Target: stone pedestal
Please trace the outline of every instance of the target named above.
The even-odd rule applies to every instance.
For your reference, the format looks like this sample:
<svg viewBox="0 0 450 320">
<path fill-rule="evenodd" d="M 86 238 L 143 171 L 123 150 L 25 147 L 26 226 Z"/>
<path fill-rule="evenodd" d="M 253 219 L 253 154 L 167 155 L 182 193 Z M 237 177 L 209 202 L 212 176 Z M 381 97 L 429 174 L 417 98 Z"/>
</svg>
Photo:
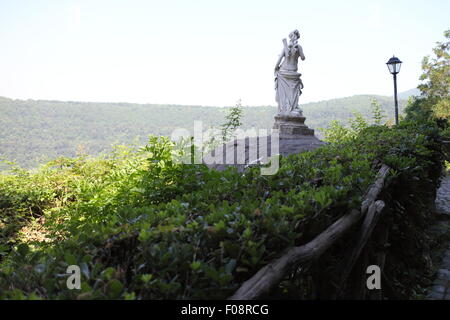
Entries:
<svg viewBox="0 0 450 320">
<path fill-rule="evenodd" d="M 264 155 L 269 157 L 274 155 L 274 151 L 272 149 L 272 136 L 268 136 L 263 138 L 267 145 L 259 145 L 260 139 L 248 139 L 250 138 L 236 140 L 219 147 L 209 154 L 204 155 L 204 159 L 209 167 L 219 170 L 223 170 L 230 165 L 235 166 L 239 171 L 243 171 L 246 166 L 251 163 L 254 163 Z M 303 152 L 311 151 L 325 144 L 312 134 L 308 135 L 298 135 L 279 136 L 277 154 L 286 156 Z M 218 162 L 213 163 L 212 158 L 219 160 Z M 263 147 L 266 151 L 264 152 Z M 212 155 L 214 152 L 214 157 Z"/>
<path fill-rule="evenodd" d="M 314 130 L 309 128 L 304 123 L 306 118 L 300 115 L 296 116 L 288 115 L 275 115 L 275 121 L 273 129 L 278 129 L 280 138 L 294 138 L 302 136 L 314 136 Z"/>
<path fill-rule="evenodd" d="M 230 165 L 237 167 L 239 171 L 243 171 L 246 165 L 253 163 L 265 155 L 270 157 L 276 153 L 285 156 L 313 150 L 325 144 L 314 135 L 314 130 L 307 127 L 304 123 L 305 117 L 298 115 L 276 115 L 273 129 L 278 129 L 278 147 L 272 151 L 272 136 L 253 138 L 248 138 L 232 141 L 223 146 L 219 146 L 214 152 L 204 157 L 207 161 L 209 167 L 219 170 L 223 170 Z M 267 142 L 267 145 L 260 145 L 261 138 L 263 142 Z M 210 159 L 217 159 L 220 161 L 214 163 Z M 228 158 L 233 161 L 227 161 Z"/>
</svg>

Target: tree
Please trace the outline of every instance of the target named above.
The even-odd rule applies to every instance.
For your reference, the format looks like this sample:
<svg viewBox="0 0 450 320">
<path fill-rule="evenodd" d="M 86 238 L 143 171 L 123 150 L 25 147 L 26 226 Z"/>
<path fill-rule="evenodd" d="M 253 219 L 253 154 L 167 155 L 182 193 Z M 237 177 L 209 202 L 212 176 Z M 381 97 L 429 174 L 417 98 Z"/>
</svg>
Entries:
<svg viewBox="0 0 450 320">
<path fill-rule="evenodd" d="M 231 108 L 226 116 L 226 123 L 222 124 L 221 129 L 223 142 L 227 142 L 233 135 L 236 129 L 242 125 L 241 119 L 243 111 L 242 108 L 241 102 L 239 99 L 235 106 Z"/>
<path fill-rule="evenodd" d="M 406 111 L 409 118 L 415 118 L 421 120 L 426 120 L 433 119 L 442 127 L 448 127 L 450 124 L 450 98 L 449 94 L 450 86 L 450 29 L 443 32 L 447 41 L 441 42 L 437 42 L 437 46 L 433 49 L 434 57 L 427 56 L 423 58 L 422 65 L 423 73 L 419 79 L 423 82 L 417 87 L 421 92 L 420 96 L 413 99 L 409 104 Z"/>
<path fill-rule="evenodd" d="M 422 95 L 430 98 L 447 98 L 448 100 L 450 85 L 450 54 L 449 50 L 450 46 L 450 29 L 443 32 L 447 42 L 437 42 L 437 46 L 433 50 L 435 57 L 430 59 L 430 55 L 423 58 L 422 65 L 423 73 L 419 80 L 426 81 L 418 86 L 418 88 L 421 92 Z"/>
<path fill-rule="evenodd" d="M 383 110 L 381 107 L 380 103 L 375 99 L 371 99 L 371 105 L 374 122 L 375 125 L 381 125 L 384 117 L 385 117 Z"/>
</svg>

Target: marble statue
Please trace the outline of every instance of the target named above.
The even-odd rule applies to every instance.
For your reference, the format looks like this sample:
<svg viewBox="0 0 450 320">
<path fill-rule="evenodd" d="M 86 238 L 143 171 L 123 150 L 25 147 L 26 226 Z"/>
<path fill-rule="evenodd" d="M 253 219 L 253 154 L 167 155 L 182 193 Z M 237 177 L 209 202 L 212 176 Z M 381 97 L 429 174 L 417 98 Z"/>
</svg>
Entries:
<svg viewBox="0 0 450 320">
<path fill-rule="evenodd" d="M 297 72 L 298 68 L 298 57 L 305 61 L 305 57 L 301 46 L 297 42 L 300 37 L 299 30 L 295 30 L 289 34 L 290 41 L 288 45 L 286 39 L 283 39 L 283 50 L 280 55 L 275 67 L 275 80 L 276 100 L 278 104 L 278 115 L 299 117 L 302 116 L 302 111 L 298 105 L 298 99 L 302 92 L 303 86 L 302 80 L 300 79 L 301 74 Z"/>
</svg>

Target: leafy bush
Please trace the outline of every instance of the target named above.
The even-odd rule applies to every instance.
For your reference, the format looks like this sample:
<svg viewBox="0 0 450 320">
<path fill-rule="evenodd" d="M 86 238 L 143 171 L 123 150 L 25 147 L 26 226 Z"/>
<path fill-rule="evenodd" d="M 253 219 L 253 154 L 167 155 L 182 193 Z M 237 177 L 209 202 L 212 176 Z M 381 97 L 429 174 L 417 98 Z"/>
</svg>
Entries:
<svg viewBox="0 0 450 320">
<path fill-rule="evenodd" d="M 141 149 L 122 147 L 109 156 L 94 158 L 81 157 L 74 159 L 62 158 L 49 163 L 33 173 L 16 169 L 0 176 L 0 217 L 9 225 L 16 218 L 21 228 L 34 219 L 40 219 L 36 228 L 45 235 L 46 241 L 23 238 L 17 230 L 2 233 L 0 275 L 0 299 L 42 298 L 49 299 L 197 299 L 226 298 L 259 269 L 278 256 L 288 247 L 308 242 L 349 210 L 360 206 L 362 197 L 383 162 L 393 169 L 393 181 L 418 177 L 419 183 L 438 184 L 442 158 L 435 128 L 427 124 L 404 123 L 394 128 L 379 126 L 366 127 L 362 121 L 355 119 L 354 128 L 360 133 L 313 151 L 281 158 L 279 171 L 274 176 L 260 176 L 258 168 L 250 168 L 242 174 L 232 167 L 222 172 L 211 170 L 203 165 L 185 165 L 172 160 L 173 143 L 163 137 L 150 137 L 149 143 Z M 82 291 L 66 289 L 67 265 L 80 265 L 82 272 Z M 419 239 L 424 226 L 422 221 L 407 236 Z M 399 219 L 389 228 L 405 229 L 404 221 L 410 222 L 403 214 L 403 220 Z M 420 203 L 419 199 L 407 198 L 408 203 Z M 396 258 L 401 258 L 404 253 L 396 251 Z"/>
</svg>

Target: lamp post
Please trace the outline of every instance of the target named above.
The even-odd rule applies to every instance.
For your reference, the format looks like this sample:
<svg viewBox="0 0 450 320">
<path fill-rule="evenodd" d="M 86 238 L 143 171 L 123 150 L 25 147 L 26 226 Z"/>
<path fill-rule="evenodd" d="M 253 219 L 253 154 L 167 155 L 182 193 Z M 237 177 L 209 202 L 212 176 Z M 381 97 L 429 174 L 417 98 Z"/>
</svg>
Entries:
<svg viewBox="0 0 450 320">
<path fill-rule="evenodd" d="M 395 109 L 395 122 L 397 126 L 399 122 L 398 119 L 398 110 L 397 89 L 397 75 L 400 71 L 401 66 L 402 62 L 397 57 L 393 56 L 386 64 L 387 64 L 389 71 L 393 76 L 394 82 L 394 89 Z"/>
</svg>

